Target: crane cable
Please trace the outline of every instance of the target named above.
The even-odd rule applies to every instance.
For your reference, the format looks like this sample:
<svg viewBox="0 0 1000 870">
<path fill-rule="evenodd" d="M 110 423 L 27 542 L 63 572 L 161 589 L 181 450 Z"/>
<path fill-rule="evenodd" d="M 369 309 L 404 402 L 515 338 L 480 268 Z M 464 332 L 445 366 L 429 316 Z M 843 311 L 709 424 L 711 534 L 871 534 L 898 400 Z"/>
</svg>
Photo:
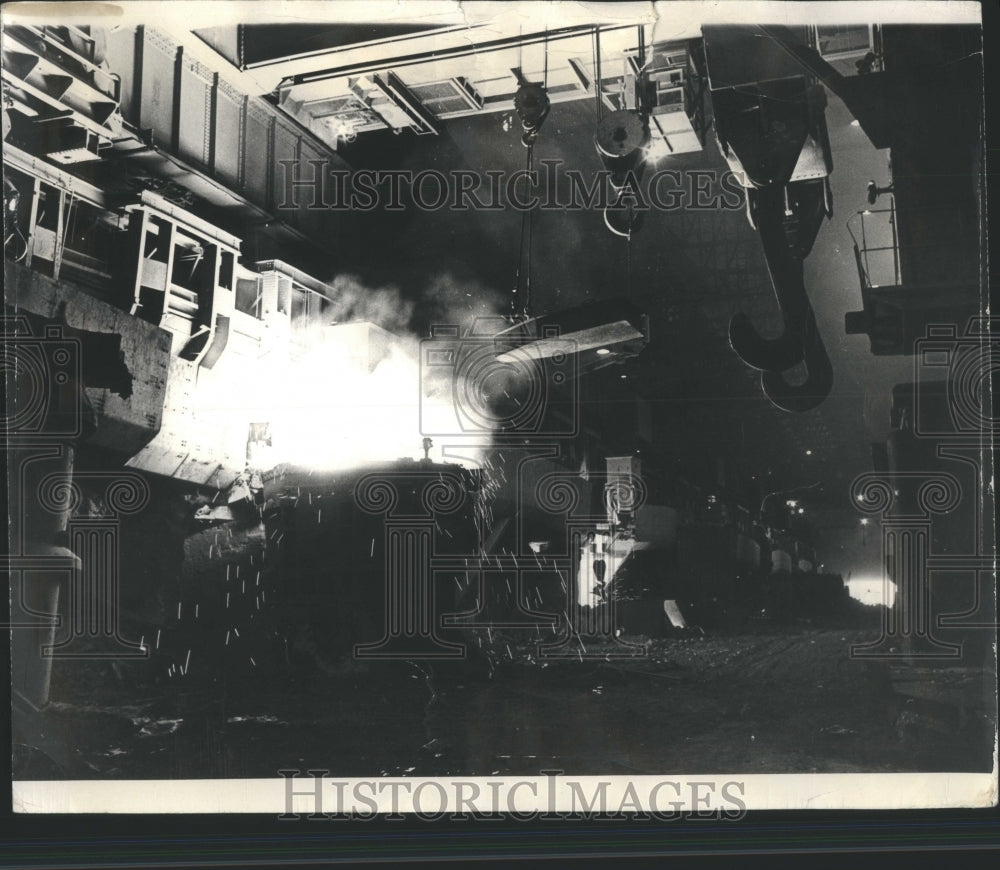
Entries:
<svg viewBox="0 0 1000 870">
<path fill-rule="evenodd" d="M 632 233 L 631 220 L 629 224 L 628 232 L 625 238 L 626 254 L 626 296 L 631 297 L 632 277 L 631 239 Z"/>
<path fill-rule="evenodd" d="M 594 87 L 596 102 L 596 109 L 599 123 L 603 120 L 603 109 L 602 92 L 600 42 L 599 27 L 595 27 L 594 34 L 594 58 L 595 74 Z"/>
<path fill-rule="evenodd" d="M 522 209 L 517 268 L 512 296 L 510 314 L 512 319 L 527 319 L 529 311 L 531 267 L 531 246 L 532 242 L 531 225 L 531 209 Z M 526 148 L 527 154 L 525 172 L 526 179 L 530 180 L 533 164 L 533 144 L 528 144 Z M 521 281 L 522 267 L 525 274 L 523 300 L 519 310 L 518 302 L 521 295 Z M 525 258 L 525 250 L 527 246 L 527 258 Z"/>
<path fill-rule="evenodd" d="M 525 289 L 523 309 L 523 314 L 526 319 L 529 315 L 530 307 L 531 281 L 532 249 L 532 213 L 533 209 L 529 209 L 524 212 L 527 218 L 527 257 L 526 266 Z M 533 144 L 528 147 L 527 162 L 527 177 L 530 181 L 533 163 Z"/>
<path fill-rule="evenodd" d="M 543 88 L 547 89 L 548 59 L 548 42 L 549 38 L 548 36 L 547 25 L 546 25 L 543 44 Z"/>
<path fill-rule="evenodd" d="M 518 254 L 518 263 L 515 278 L 515 285 L 512 292 L 510 319 L 528 319 L 530 310 L 532 239 L 532 209 L 522 209 Z M 549 35 L 546 27 L 543 45 L 543 88 L 547 88 Z M 533 141 L 526 145 L 526 154 L 525 178 L 530 181 L 533 169 Z M 518 302 L 521 289 L 521 279 L 522 265 L 525 273 L 523 300 L 519 310 Z"/>
<path fill-rule="evenodd" d="M 644 26 L 638 25 L 638 65 L 639 75 L 637 86 L 641 117 L 647 112 L 646 97 L 644 82 L 646 74 L 645 70 L 651 58 L 647 59 L 646 52 Z M 626 251 L 626 295 L 631 297 L 632 281 L 632 263 L 631 248 L 633 224 L 632 207 L 630 203 L 630 218 L 628 226 L 628 231 L 625 237 Z"/>
</svg>

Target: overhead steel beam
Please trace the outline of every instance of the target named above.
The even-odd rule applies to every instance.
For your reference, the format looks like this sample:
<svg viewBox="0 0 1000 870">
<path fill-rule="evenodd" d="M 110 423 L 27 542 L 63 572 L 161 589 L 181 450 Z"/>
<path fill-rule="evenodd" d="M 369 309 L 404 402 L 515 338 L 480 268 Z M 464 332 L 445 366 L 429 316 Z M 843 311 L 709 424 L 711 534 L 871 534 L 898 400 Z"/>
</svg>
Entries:
<svg viewBox="0 0 1000 870">
<path fill-rule="evenodd" d="M 400 79 L 392 72 L 387 72 L 385 81 L 378 75 L 372 77 L 372 81 L 380 91 L 402 111 L 411 118 L 418 134 L 440 134 L 440 128 L 434 116 L 429 113 Z"/>
<path fill-rule="evenodd" d="M 3 162 L 32 176 L 40 178 L 56 187 L 69 192 L 75 196 L 100 208 L 111 209 L 113 205 L 105 191 L 74 175 L 69 174 L 55 165 L 30 154 L 9 143 L 3 143 Z"/>
<path fill-rule="evenodd" d="M 289 83 L 296 85 L 318 82 L 334 78 L 371 74 L 385 69 L 387 65 L 398 68 L 431 62 L 463 57 L 480 55 L 484 53 L 516 47 L 539 45 L 594 32 L 594 25 L 587 24 L 525 35 L 519 34 L 479 43 L 470 42 L 448 47 L 440 47 L 388 59 L 384 57 L 373 61 L 330 68 L 319 71 L 297 74 L 283 79 L 281 85 Z M 632 29 L 634 25 L 601 27 L 605 31 Z"/>
</svg>

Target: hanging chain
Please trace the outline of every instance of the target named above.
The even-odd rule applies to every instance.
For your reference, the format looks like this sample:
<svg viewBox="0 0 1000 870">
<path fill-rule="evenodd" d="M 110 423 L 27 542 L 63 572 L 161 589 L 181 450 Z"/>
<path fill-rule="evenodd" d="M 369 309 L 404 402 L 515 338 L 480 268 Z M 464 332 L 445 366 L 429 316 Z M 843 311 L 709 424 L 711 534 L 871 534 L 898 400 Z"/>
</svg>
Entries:
<svg viewBox="0 0 1000 870">
<path fill-rule="evenodd" d="M 596 108 L 599 122 L 603 120 L 603 108 L 601 76 L 601 54 L 599 28 L 595 27 L 594 36 L 594 45 L 595 77 L 594 84 L 596 103 Z"/>
<path fill-rule="evenodd" d="M 632 222 L 630 217 L 628 231 L 625 237 L 626 257 L 626 296 L 631 297 L 632 281 L 632 263 L 631 250 Z"/>
<path fill-rule="evenodd" d="M 530 307 L 531 281 L 532 249 L 532 208 L 525 211 L 527 219 L 527 255 L 525 289 L 523 309 L 523 315 L 527 319 L 529 315 Z M 533 145 L 529 145 L 527 157 L 527 169 L 528 173 L 527 177 L 530 182 L 533 162 Z"/>
<path fill-rule="evenodd" d="M 511 302 L 510 319 L 515 321 L 527 319 L 530 315 L 532 238 L 532 209 L 523 209 L 521 216 L 521 225 L 518 252 L 518 260 Z M 543 43 L 543 89 L 547 89 L 549 51 L 549 35 L 546 27 Z M 533 140 L 527 140 L 525 144 L 527 153 L 525 171 L 529 183 L 533 169 Z M 524 274 L 523 293 L 521 277 L 523 268 Z M 519 64 L 521 46 L 519 44 Z"/>
<path fill-rule="evenodd" d="M 510 313 L 511 319 L 527 319 L 529 310 L 531 266 L 531 209 L 523 209 L 521 216 L 521 224 L 518 254 L 518 260 L 514 287 L 512 291 L 511 309 Z M 528 144 L 526 148 L 527 153 L 526 162 L 526 178 L 530 181 L 533 163 L 533 144 Z M 525 283 L 523 295 L 521 291 L 521 280 L 522 266 L 525 273 Z M 525 244 L 527 240 L 527 257 L 525 261 Z"/>
<path fill-rule="evenodd" d="M 547 89 L 548 61 L 548 33 L 546 25 L 543 47 L 544 45 L 543 87 Z"/>
<path fill-rule="evenodd" d="M 630 227 L 626 239 L 626 295 L 631 295 L 631 282 L 632 276 L 631 253 L 631 229 Z"/>
</svg>

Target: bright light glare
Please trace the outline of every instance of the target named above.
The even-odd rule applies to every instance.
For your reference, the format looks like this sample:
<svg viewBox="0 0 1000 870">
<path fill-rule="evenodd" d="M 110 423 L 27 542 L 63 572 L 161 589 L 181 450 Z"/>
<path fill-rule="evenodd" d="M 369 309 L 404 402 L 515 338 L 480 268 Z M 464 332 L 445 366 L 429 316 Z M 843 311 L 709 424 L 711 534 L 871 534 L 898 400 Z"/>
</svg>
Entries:
<svg viewBox="0 0 1000 870">
<path fill-rule="evenodd" d="M 671 149 L 665 139 L 657 137 L 653 138 L 646 150 L 647 161 L 654 163 L 671 155 Z"/>
<path fill-rule="evenodd" d="M 865 605 L 883 605 L 887 607 L 893 607 L 897 587 L 891 580 L 874 577 L 864 577 L 845 581 L 850 596 Z"/>
<path fill-rule="evenodd" d="M 251 463 L 262 471 L 285 463 L 322 470 L 340 470 L 402 459 L 423 459 L 420 410 L 421 388 L 416 342 L 401 339 L 369 323 L 350 323 L 318 328 L 298 338 L 299 352 L 285 352 L 286 343 L 259 357 L 240 357 L 227 372 L 221 362 L 199 386 L 197 406 L 190 409 L 201 430 L 209 432 L 235 465 L 241 464 L 247 449 L 247 435 L 250 423 L 268 423 L 271 445 L 256 452 Z M 443 445 L 454 447 L 465 438 L 436 438 L 430 459 L 475 466 L 481 458 L 481 450 L 461 450 L 464 458 L 442 454 Z M 446 411 L 455 419 L 449 392 Z"/>
</svg>

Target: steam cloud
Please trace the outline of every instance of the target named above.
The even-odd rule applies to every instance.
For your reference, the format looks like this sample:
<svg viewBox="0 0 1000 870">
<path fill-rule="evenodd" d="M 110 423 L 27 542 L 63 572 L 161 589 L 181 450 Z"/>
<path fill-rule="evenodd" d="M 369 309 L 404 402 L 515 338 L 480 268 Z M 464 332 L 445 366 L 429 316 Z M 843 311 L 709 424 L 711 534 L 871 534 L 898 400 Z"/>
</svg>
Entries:
<svg viewBox="0 0 1000 870">
<path fill-rule="evenodd" d="M 458 280 L 450 273 L 444 272 L 433 276 L 420 295 L 419 302 L 406 298 L 397 286 L 367 287 L 356 275 L 338 275 L 330 281 L 333 300 L 329 313 L 330 319 L 338 323 L 365 321 L 373 323 L 403 339 L 418 340 L 429 335 L 433 325 L 454 324 L 466 331 L 476 318 L 493 319 L 503 315 L 508 301 L 504 294 L 473 280 Z"/>
<path fill-rule="evenodd" d="M 430 459 L 477 465 L 489 440 L 488 432 L 477 431 L 466 438 L 456 421 L 452 371 L 420 369 L 421 341 L 435 324 L 454 324 L 464 332 L 477 317 L 489 317 L 497 329 L 502 328 L 503 294 L 475 282 L 459 281 L 447 272 L 434 276 L 417 300 L 407 298 L 396 286 L 368 287 L 355 275 L 339 275 L 329 282 L 331 303 L 321 323 L 294 334 L 292 345 L 279 345 L 258 359 L 220 360 L 239 369 L 229 377 L 210 378 L 194 413 L 218 439 L 235 462 L 246 452 L 249 424 L 267 424 L 271 446 L 255 448 L 248 462 L 262 470 L 284 463 L 326 470 L 339 470 L 407 458 L 422 459 L 424 433 L 435 433 Z"/>
</svg>

